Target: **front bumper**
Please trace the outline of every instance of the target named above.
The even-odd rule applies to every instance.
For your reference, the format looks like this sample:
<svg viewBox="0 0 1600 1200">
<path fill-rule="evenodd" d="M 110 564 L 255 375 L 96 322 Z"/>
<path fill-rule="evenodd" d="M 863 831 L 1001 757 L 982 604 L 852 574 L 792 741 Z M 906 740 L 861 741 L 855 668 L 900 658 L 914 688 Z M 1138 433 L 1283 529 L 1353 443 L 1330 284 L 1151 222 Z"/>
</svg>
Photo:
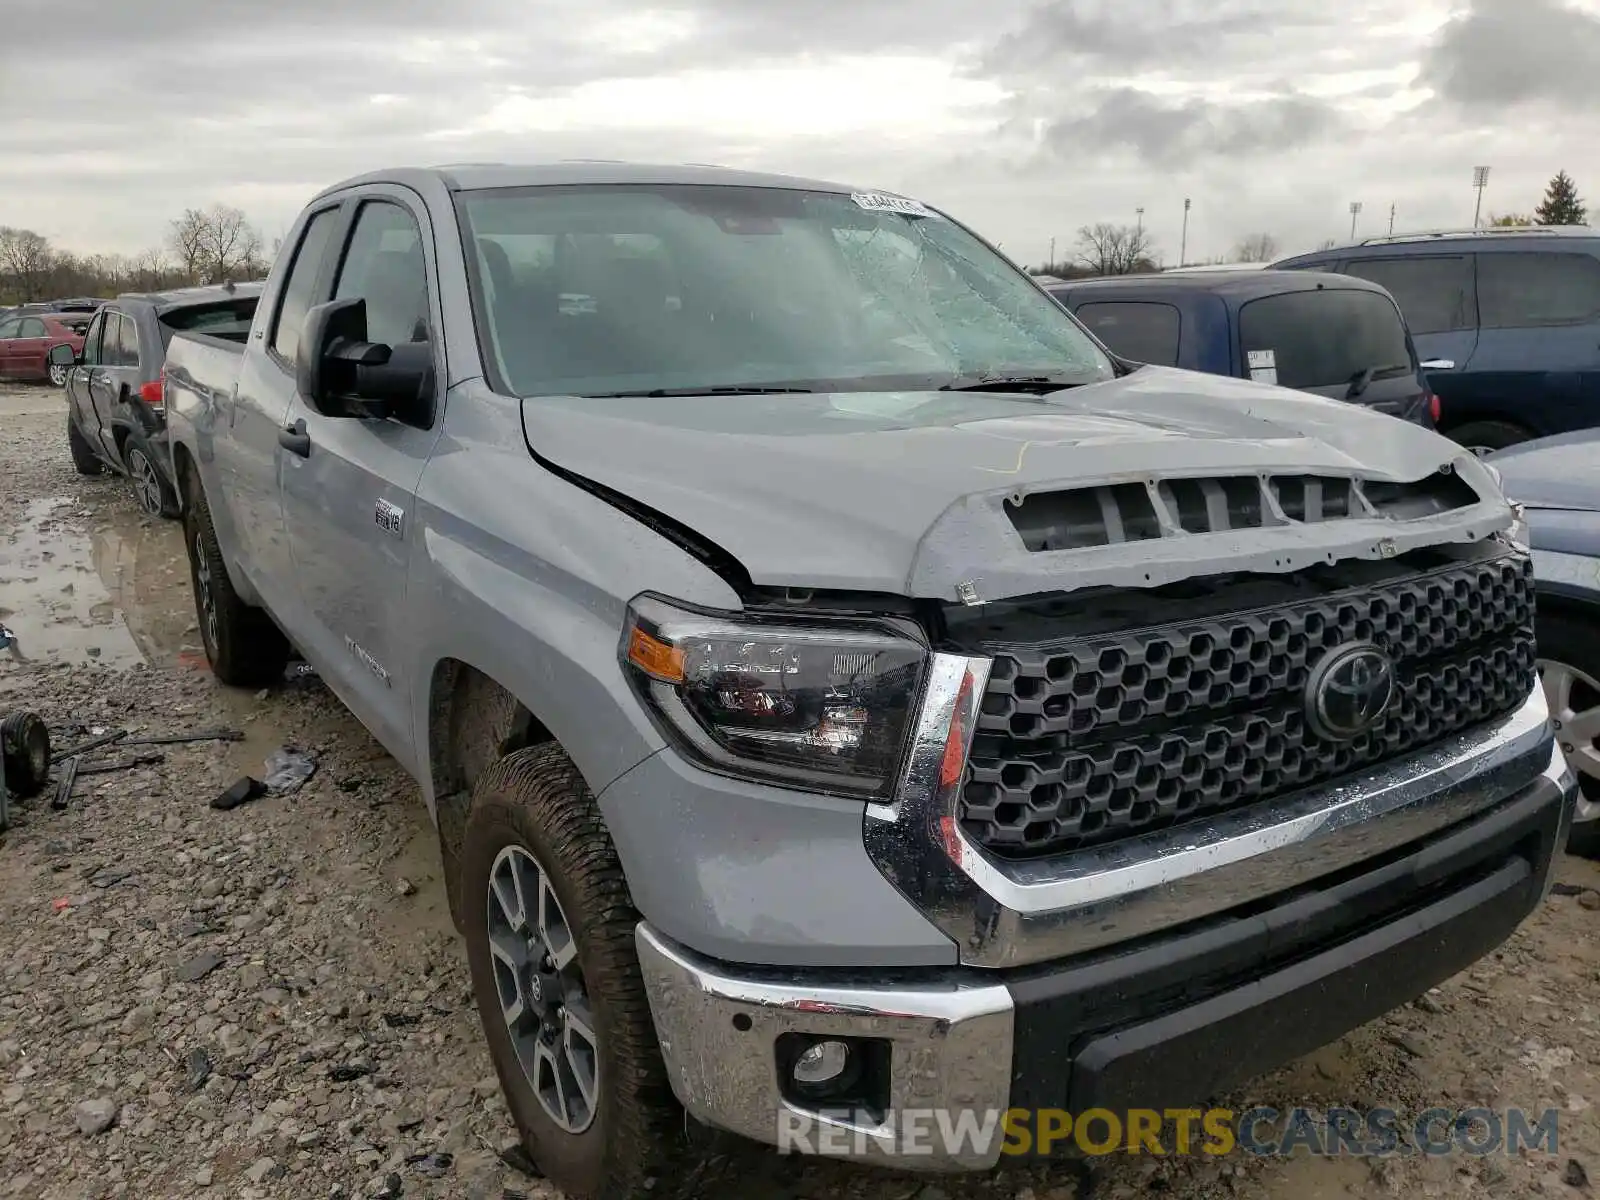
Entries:
<svg viewBox="0 0 1600 1200">
<path fill-rule="evenodd" d="M 1476 815 L 1442 832 L 1393 850 L 1381 846 L 1359 865 L 1264 900 L 1258 898 L 1128 949 L 1108 948 L 1061 963 L 999 972 L 967 969 L 858 973 L 735 968 L 697 956 L 642 924 L 636 938 L 656 1026 L 674 1091 L 689 1113 L 701 1121 L 760 1141 L 782 1144 L 784 1128 L 829 1132 L 828 1152 L 935 1170 L 990 1168 L 1002 1154 L 998 1116 L 1013 1108 L 1160 1109 L 1201 1103 L 1228 1087 L 1339 1037 L 1455 974 L 1501 943 L 1542 900 L 1571 818 L 1576 786 L 1554 744 L 1544 741 L 1545 766 Z M 879 1077 L 875 1102 L 846 1111 L 796 1096 L 788 1076 L 795 1038 L 855 1038 Z M 972 1114 L 974 1136 L 930 1138 L 929 1129 L 961 1128 L 961 1113 Z"/>
</svg>

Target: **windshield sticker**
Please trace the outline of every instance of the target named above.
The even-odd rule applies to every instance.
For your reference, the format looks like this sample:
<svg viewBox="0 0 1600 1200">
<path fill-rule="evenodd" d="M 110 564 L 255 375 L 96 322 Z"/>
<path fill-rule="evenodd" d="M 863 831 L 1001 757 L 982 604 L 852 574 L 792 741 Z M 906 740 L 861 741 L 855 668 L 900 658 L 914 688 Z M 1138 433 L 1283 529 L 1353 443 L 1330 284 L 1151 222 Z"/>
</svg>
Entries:
<svg viewBox="0 0 1600 1200">
<path fill-rule="evenodd" d="M 910 216 L 931 217 L 935 215 L 933 211 L 919 201 L 883 193 L 853 193 L 851 198 L 857 206 L 868 211 L 889 212 Z"/>
<path fill-rule="evenodd" d="M 1251 350 L 1246 353 L 1251 380 L 1268 384 L 1277 384 L 1277 376 L 1274 349 Z"/>
</svg>

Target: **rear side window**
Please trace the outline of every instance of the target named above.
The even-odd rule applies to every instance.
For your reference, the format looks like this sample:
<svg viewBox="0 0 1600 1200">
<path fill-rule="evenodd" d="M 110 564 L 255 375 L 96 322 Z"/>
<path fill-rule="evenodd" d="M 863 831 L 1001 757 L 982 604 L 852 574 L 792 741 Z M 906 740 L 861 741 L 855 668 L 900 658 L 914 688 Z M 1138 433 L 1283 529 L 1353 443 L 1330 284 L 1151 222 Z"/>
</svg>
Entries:
<svg viewBox="0 0 1600 1200">
<path fill-rule="evenodd" d="M 1464 256 L 1418 256 L 1398 258 L 1353 260 L 1345 266 L 1346 273 L 1377 283 L 1392 294 L 1414 335 L 1469 329 L 1476 327 L 1477 307 L 1471 258 Z"/>
<path fill-rule="evenodd" d="M 1181 318 L 1179 310 L 1170 304 L 1151 302 L 1093 302 L 1080 305 L 1075 313 L 1079 320 L 1115 354 L 1135 362 L 1163 366 L 1176 366 L 1178 358 Z"/>
<path fill-rule="evenodd" d="M 288 362 L 294 361 L 301 330 L 306 314 L 314 302 L 313 296 L 336 221 L 338 208 L 329 208 L 316 213 L 307 224 L 294 258 L 281 299 L 272 344 L 275 353 Z"/>
<path fill-rule="evenodd" d="M 1241 345 L 1247 363 L 1254 353 L 1262 363 L 1270 353 L 1279 386 L 1304 389 L 1349 384 L 1370 368 L 1374 378 L 1393 378 L 1416 370 L 1400 314 L 1389 300 L 1377 292 L 1334 288 L 1281 294 L 1257 299 L 1241 307 L 1239 323 Z"/>
<path fill-rule="evenodd" d="M 1600 320 L 1600 262 L 1588 254 L 1551 252 L 1481 253 L 1477 261 L 1479 302 L 1482 328 L 1519 328 L 1571 325 Z"/>
<path fill-rule="evenodd" d="M 107 366 L 132 367 L 137 366 L 139 361 L 137 330 L 135 324 L 128 316 L 118 313 L 109 313 L 106 318 L 105 334 L 101 352 L 101 364 Z"/>
<path fill-rule="evenodd" d="M 187 331 L 239 342 L 245 341 L 251 328 L 256 307 L 256 298 L 183 308 L 165 312 L 160 315 L 164 341 L 174 331 Z"/>
</svg>

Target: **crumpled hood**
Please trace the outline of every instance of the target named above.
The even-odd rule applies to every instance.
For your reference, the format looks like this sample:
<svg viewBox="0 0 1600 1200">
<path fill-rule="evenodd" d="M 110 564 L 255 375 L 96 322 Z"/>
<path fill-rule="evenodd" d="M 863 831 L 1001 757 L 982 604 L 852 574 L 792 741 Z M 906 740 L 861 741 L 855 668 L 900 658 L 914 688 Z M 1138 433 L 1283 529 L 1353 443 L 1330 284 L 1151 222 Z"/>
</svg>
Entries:
<svg viewBox="0 0 1600 1200">
<path fill-rule="evenodd" d="M 1489 460 L 1501 473 L 1507 496 L 1532 508 L 1600 511 L 1600 430 L 1590 429 L 1519 444 L 1492 455 Z"/>
<path fill-rule="evenodd" d="M 1143 586 L 1226 570 L 1290 571 L 1327 557 L 1387 557 L 1418 545 L 1480 538 L 1509 525 L 1510 511 L 1487 473 L 1469 453 L 1433 432 L 1338 401 L 1239 380 L 1148 366 L 1122 378 L 1038 397 L 973 393 L 853 393 L 615 399 L 533 397 L 522 402 L 526 436 L 537 457 L 667 515 L 733 555 L 759 586 L 870 591 L 971 602 L 1110 583 Z M 1402 522 L 1379 517 L 1197 534 L 1069 550 L 1028 552 L 1006 506 L 1037 492 L 1173 478 L 1318 474 L 1395 482 L 1423 480 L 1447 464 L 1478 492 L 1481 502 L 1437 516 Z"/>
</svg>

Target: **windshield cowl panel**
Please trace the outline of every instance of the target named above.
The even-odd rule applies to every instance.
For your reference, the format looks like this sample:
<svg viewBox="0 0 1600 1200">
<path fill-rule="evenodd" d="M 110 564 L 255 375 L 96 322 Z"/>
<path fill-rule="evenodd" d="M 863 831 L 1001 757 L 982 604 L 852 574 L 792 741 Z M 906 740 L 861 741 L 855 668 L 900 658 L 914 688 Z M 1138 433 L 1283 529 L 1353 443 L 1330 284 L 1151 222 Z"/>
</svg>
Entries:
<svg viewBox="0 0 1600 1200">
<path fill-rule="evenodd" d="M 1114 365 L 1070 317 L 1011 264 L 954 221 L 913 204 L 904 212 L 847 193 L 717 185 L 598 185 L 479 190 L 459 194 L 458 213 L 470 259 L 475 316 L 494 387 L 513 395 L 619 396 L 877 390 L 892 387 L 932 389 L 976 379 L 1038 377 L 1064 388 L 1114 378 Z"/>
</svg>

